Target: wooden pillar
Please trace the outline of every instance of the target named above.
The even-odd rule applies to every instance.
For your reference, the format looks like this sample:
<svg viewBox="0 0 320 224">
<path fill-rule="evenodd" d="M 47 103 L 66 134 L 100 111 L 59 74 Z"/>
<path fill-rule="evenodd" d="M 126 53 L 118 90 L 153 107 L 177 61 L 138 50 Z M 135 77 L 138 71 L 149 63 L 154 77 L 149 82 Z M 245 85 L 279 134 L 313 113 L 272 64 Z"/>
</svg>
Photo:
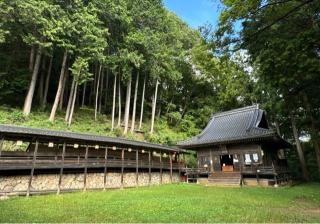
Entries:
<svg viewBox="0 0 320 224">
<path fill-rule="evenodd" d="M 59 180 L 58 185 L 57 194 L 60 194 L 61 188 L 62 178 L 64 166 L 64 162 L 66 147 L 66 143 L 63 143 L 63 146 L 61 158 L 61 164 L 60 169 Z"/>
<path fill-rule="evenodd" d="M 242 165 L 242 161 L 241 163 L 242 160 L 240 158 L 243 156 L 239 157 L 240 166 L 240 184 L 241 188 L 243 185 L 243 178 Z"/>
<path fill-rule="evenodd" d="M 278 185 L 278 181 L 275 167 L 273 161 L 272 162 L 272 166 L 274 178 L 275 184 L 274 186 L 277 187 Z"/>
<path fill-rule="evenodd" d="M 214 159 L 213 158 L 212 150 L 210 148 L 210 172 L 213 172 L 214 170 L 213 163 Z"/>
<path fill-rule="evenodd" d="M 85 161 L 84 174 L 84 186 L 83 191 L 86 191 L 87 189 L 87 173 L 88 157 L 88 151 L 89 147 L 90 146 L 86 145 L 85 157 Z"/>
<path fill-rule="evenodd" d="M 4 143 L 4 138 L 2 137 L 0 141 L 0 157 L 1 157 L 3 145 Z"/>
<path fill-rule="evenodd" d="M 139 176 L 139 152 L 140 151 L 136 150 L 136 186 L 138 186 Z"/>
<path fill-rule="evenodd" d="M 124 149 L 122 149 L 121 158 L 121 188 L 123 188 L 124 184 Z"/>
<path fill-rule="evenodd" d="M 26 197 L 27 196 L 28 198 L 30 194 L 30 190 L 31 186 L 34 173 L 36 161 L 36 159 L 38 148 L 38 144 L 39 144 L 38 140 L 36 140 L 35 149 L 33 154 L 33 158 L 31 171 L 30 175 L 29 180 L 27 191 Z"/>
<path fill-rule="evenodd" d="M 163 168 L 162 157 L 162 153 L 160 150 L 160 155 L 159 159 L 160 163 L 160 184 L 162 184 L 163 180 Z"/>
<path fill-rule="evenodd" d="M 104 186 L 103 188 L 105 191 L 106 187 L 106 182 L 107 168 L 108 153 L 108 148 L 106 147 L 105 151 L 105 155 L 104 160 L 105 158 L 104 165 Z"/>
<path fill-rule="evenodd" d="M 179 182 L 181 182 L 181 169 L 180 158 L 180 154 L 177 154 L 177 158 L 179 173 Z"/>
<path fill-rule="evenodd" d="M 151 184 L 151 153 L 149 149 L 149 157 L 148 162 L 149 160 L 149 187 Z"/>
<path fill-rule="evenodd" d="M 170 161 L 170 181 L 172 184 L 173 180 L 173 167 L 172 158 L 172 154 L 168 155 L 171 157 L 169 157 Z"/>
</svg>

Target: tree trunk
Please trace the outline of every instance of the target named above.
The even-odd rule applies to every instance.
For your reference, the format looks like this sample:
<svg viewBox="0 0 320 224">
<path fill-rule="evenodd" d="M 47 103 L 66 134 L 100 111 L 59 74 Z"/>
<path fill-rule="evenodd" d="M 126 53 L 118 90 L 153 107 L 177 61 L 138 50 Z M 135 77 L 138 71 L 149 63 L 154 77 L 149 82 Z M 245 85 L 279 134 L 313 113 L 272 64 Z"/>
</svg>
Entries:
<svg viewBox="0 0 320 224">
<path fill-rule="evenodd" d="M 130 75 L 127 85 L 126 98 L 125 111 L 125 115 L 124 119 L 125 121 L 124 134 L 127 134 L 128 130 L 129 120 L 130 104 L 131 98 L 131 88 L 132 78 Z"/>
<path fill-rule="evenodd" d="M 91 81 L 90 85 L 90 89 L 89 96 L 88 104 L 90 107 L 92 102 L 93 88 L 93 83 L 95 82 Z"/>
<path fill-rule="evenodd" d="M 30 52 L 29 63 L 29 71 L 32 72 L 33 72 L 34 64 L 35 49 L 35 48 L 34 44 L 31 48 Z"/>
<path fill-rule="evenodd" d="M 42 104 L 43 107 L 45 107 L 47 103 L 47 97 L 48 93 L 49 85 L 52 69 L 52 67 L 53 57 L 50 57 L 49 66 L 47 72 L 47 74 L 45 84 L 44 94 Z"/>
<path fill-rule="evenodd" d="M 97 63 L 95 65 L 94 80 L 93 79 L 94 83 L 94 86 L 93 91 L 94 89 L 93 93 L 94 95 L 93 94 L 93 99 L 95 99 L 97 88 L 96 89 L 97 85 L 97 78 L 99 71 L 99 67 Z"/>
<path fill-rule="evenodd" d="M 117 79 L 117 75 L 115 74 L 114 80 L 113 95 L 113 99 L 112 114 L 112 130 L 111 128 L 112 132 L 114 129 L 115 117 L 116 97 L 116 93 Z"/>
<path fill-rule="evenodd" d="M 70 70 L 66 69 L 62 87 L 60 100 L 59 105 L 59 110 L 61 111 L 66 97 L 64 96 L 68 96 L 68 92 L 70 87 L 69 82 L 69 71 Z M 68 66 L 68 62 L 67 60 L 67 64 L 66 68 L 70 67 Z"/>
<path fill-rule="evenodd" d="M 139 130 L 141 130 L 142 126 L 143 117 L 144 107 L 145 93 L 146 79 L 146 75 L 144 78 L 143 88 L 142 97 L 141 107 L 140 118 L 139 126 Z"/>
<path fill-rule="evenodd" d="M 312 112 L 310 103 L 307 95 L 305 94 L 307 93 L 303 93 L 303 98 L 305 105 L 307 113 L 307 114 L 310 118 L 310 123 L 311 123 L 310 127 L 311 131 L 311 136 L 314 147 L 316 158 L 318 167 L 318 171 L 320 175 L 320 150 L 319 135 L 319 131 L 317 128 L 316 120 L 315 119 Z"/>
<path fill-rule="evenodd" d="M 104 107 L 106 111 L 107 108 L 108 96 L 108 92 L 109 78 L 109 71 L 107 68 L 106 77 L 106 83 L 105 92 L 105 96 Z"/>
<path fill-rule="evenodd" d="M 136 111 L 137 95 L 138 91 L 139 79 L 139 71 L 137 74 L 135 88 L 134 98 L 133 107 L 132 117 L 131 128 L 131 133 L 135 132 L 134 131 L 135 123 Z"/>
<path fill-rule="evenodd" d="M 98 104 L 99 91 L 100 79 L 102 69 L 102 65 L 99 66 L 99 71 L 97 77 L 96 85 L 95 98 L 95 121 L 97 121 Z"/>
<path fill-rule="evenodd" d="M 81 106 L 83 109 L 85 102 L 85 98 L 86 92 L 87 82 L 85 82 L 84 85 L 83 89 L 82 102 Z"/>
<path fill-rule="evenodd" d="M 298 153 L 299 158 L 302 171 L 303 177 L 303 178 L 305 181 L 309 181 L 309 174 L 307 169 L 304 155 L 299 138 L 298 129 L 297 131 L 295 120 L 292 114 L 290 118 L 291 120 L 292 128 L 294 137 L 295 139 L 296 144 L 296 148 Z"/>
<path fill-rule="evenodd" d="M 58 87 L 55 98 L 54 104 L 53 104 L 49 120 L 52 122 L 54 121 L 56 112 L 58 107 L 61 96 L 63 85 L 65 79 L 65 75 L 66 65 L 68 55 L 67 50 L 65 50 L 63 58 L 62 66 L 61 68 L 59 80 Z"/>
<path fill-rule="evenodd" d="M 104 72 L 104 68 L 103 67 L 101 74 L 101 80 L 100 89 L 100 93 L 98 107 L 98 111 L 101 115 L 102 105 L 103 94 L 104 80 L 104 76 L 105 76 Z"/>
<path fill-rule="evenodd" d="M 41 70 L 40 74 L 40 78 L 38 88 L 38 93 L 39 105 L 41 105 L 43 101 L 44 89 L 45 79 L 44 81 L 45 72 L 46 62 L 45 57 L 42 57 Z"/>
<path fill-rule="evenodd" d="M 118 88 L 118 122 L 117 127 L 120 127 L 121 125 L 121 108 L 122 110 L 121 105 L 121 76 L 119 72 Z"/>
<path fill-rule="evenodd" d="M 278 121 L 276 119 L 275 124 L 276 130 L 278 135 L 281 136 L 280 126 Z"/>
<path fill-rule="evenodd" d="M 74 112 L 75 103 L 77 94 L 78 83 L 76 82 L 75 81 L 75 85 L 74 89 L 72 102 L 70 110 L 70 112 L 68 120 L 68 126 L 70 127 L 71 125 Z"/>
<path fill-rule="evenodd" d="M 26 117 L 27 116 L 30 114 L 32 103 L 33 98 L 38 75 L 41 59 L 42 52 L 42 48 L 40 46 L 38 50 L 34 67 L 32 74 L 32 76 L 27 94 L 25 100 L 23 109 L 23 113 Z"/>
<path fill-rule="evenodd" d="M 157 97 L 158 91 L 158 87 L 159 83 L 157 78 L 155 91 L 152 104 L 152 113 L 151 126 L 150 133 L 153 134 L 154 128 L 155 113 L 156 111 Z"/>
<path fill-rule="evenodd" d="M 73 95 L 74 95 L 75 83 L 75 77 L 73 77 L 73 79 L 69 95 L 68 103 L 66 111 L 65 120 L 65 122 L 69 122 L 68 121 L 69 116 L 72 103 Z"/>
</svg>

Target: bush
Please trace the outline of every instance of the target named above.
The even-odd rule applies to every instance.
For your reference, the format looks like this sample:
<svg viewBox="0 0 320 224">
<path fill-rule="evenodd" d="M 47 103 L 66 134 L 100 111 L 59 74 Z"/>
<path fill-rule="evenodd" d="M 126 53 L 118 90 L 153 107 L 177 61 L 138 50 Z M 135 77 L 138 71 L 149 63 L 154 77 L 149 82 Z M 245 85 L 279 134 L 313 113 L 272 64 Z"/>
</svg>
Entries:
<svg viewBox="0 0 320 224">
<path fill-rule="evenodd" d="M 27 120 L 26 118 L 21 111 L 15 110 L 11 112 L 9 119 L 11 123 L 16 124 L 25 122 Z"/>
<path fill-rule="evenodd" d="M 182 117 L 182 115 L 178 112 L 171 112 L 167 114 L 169 124 L 172 125 L 177 125 L 180 121 Z"/>
<path fill-rule="evenodd" d="M 123 130 L 122 129 L 118 127 L 119 128 L 115 128 L 114 131 L 113 131 L 116 137 L 123 137 Z"/>
<path fill-rule="evenodd" d="M 181 131 L 185 132 L 189 137 L 198 134 L 200 130 L 196 128 L 196 123 L 195 125 L 194 117 L 190 115 L 186 115 L 181 121 L 179 125 Z"/>
</svg>

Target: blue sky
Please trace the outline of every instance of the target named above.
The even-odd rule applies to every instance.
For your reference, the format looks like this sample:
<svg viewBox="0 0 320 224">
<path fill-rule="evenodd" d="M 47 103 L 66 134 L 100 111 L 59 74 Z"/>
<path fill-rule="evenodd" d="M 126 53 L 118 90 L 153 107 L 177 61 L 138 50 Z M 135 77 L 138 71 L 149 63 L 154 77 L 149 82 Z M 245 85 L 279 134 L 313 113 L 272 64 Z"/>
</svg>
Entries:
<svg viewBox="0 0 320 224">
<path fill-rule="evenodd" d="M 203 25 L 208 22 L 215 27 L 217 23 L 218 18 L 221 7 L 218 0 L 163 0 L 164 5 L 170 10 L 174 12 L 183 20 L 188 23 L 191 27 L 196 28 L 199 26 Z"/>
</svg>

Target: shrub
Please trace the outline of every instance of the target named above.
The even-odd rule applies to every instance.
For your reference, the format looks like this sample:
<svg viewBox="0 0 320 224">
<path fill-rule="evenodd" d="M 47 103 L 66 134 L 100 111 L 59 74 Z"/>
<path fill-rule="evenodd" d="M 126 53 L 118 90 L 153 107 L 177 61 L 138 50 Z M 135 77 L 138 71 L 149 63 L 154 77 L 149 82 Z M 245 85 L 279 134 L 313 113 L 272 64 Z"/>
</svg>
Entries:
<svg viewBox="0 0 320 224">
<path fill-rule="evenodd" d="M 17 124 L 18 123 L 22 123 L 26 121 L 27 120 L 25 116 L 23 115 L 22 111 L 16 110 L 15 110 L 11 112 L 10 117 L 9 119 L 11 123 Z"/>
</svg>

